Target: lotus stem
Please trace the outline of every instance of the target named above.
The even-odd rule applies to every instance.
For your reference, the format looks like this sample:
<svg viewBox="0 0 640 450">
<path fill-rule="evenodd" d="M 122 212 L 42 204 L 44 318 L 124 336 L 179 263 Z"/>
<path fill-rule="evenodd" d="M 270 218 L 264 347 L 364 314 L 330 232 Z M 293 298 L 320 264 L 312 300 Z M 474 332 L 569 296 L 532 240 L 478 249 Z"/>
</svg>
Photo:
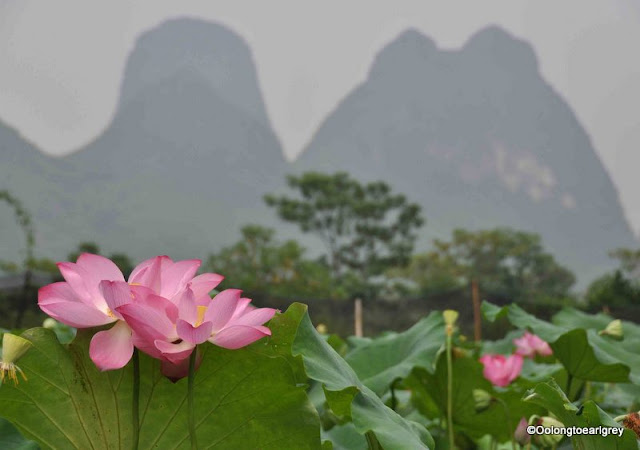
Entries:
<svg viewBox="0 0 640 450">
<path fill-rule="evenodd" d="M 139 430 L 140 426 L 139 417 L 139 403 L 140 381 L 140 376 L 139 355 L 137 347 L 133 353 L 133 372 L 132 417 L 133 438 L 132 445 L 133 450 L 137 450 L 139 446 Z"/>
<path fill-rule="evenodd" d="M 449 448 L 453 450 L 455 447 L 455 440 L 454 436 L 452 412 L 453 394 L 453 380 L 452 357 L 452 330 L 447 330 L 446 345 L 447 371 L 447 423 L 449 442 Z"/>
<path fill-rule="evenodd" d="M 495 398 L 503 407 L 505 412 L 505 416 L 507 424 L 507 430 L 509 434 L 512 448 L 512 450 L 516 450 L 514 431 L 512 425 L 510 412 L 507 403 L 503 400 L 499 398 Z"/>
<path fill-rule="evenodd" d="M 571 402 L 571 389 L 573 378 L 572 374 L 568 373 L 567 383 L 566 392 L 567 397 Z"/>
<path fill-rule="evenodd" d="M 189 361 L 188 384 L 188 423 L 191 442 L 191 450 L 197 450 L 197 443 L 194 408 L 194 391 L 195 367 L 197 348 L 196 346 L 191 354 Z"/>
</svg>

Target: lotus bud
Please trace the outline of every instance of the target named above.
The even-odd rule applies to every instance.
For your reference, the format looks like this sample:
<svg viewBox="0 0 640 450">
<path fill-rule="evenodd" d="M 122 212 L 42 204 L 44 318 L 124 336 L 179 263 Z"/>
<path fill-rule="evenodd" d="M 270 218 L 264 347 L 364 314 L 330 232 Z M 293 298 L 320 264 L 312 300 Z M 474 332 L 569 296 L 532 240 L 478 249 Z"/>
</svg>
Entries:
<svg viewBox="0 0 640 450">
<path fill-rule="evenodd" d="M 454 326 L 458 318 L 459 314 L 457 311 L 453 310 L 444 310 L 443 315 L 444 321 L 446 325 L 446 333 L 449 337 L 453 334 Z"/>
<path fill-rule="evenodd" d="M 3 384 L 6 377 L 13 381 L 16 386 L 18 382 L 17 373 L 20 373 L 26 382 L 27 379 L 24 373 L 15 363 L 18 359 L 24 355 L 32 345 L 32 343 L 26 339 L 6 332 L 3 336 L 3 341 L 2 356 L 0 359 L 0 380 Z"/>
<path fill-rule="evenodd" d="M 479 412 L 489 407 L 493 399 L 491 395 L 487 391 L 480 389 L 473 389 L 472 394 L 474 399 L 475 405 L 475 409 Z"/>
<path fill-rule="evenodd" d="M 53 329 L 56 327 L 57 323 L 57 322 L 55 319 L 51 318 L 46 318 L 43 322 L 43 327 L 49 329 Z"/>
<path fill-rule="evenodd" d="M 617 319 L 610 322 L 604 330 L 599 331 L 599 335 L 608 336 L 616 340 L 623 340 L 623 331 L 622 322 L 618 319 Z"/>
<path fill-rule="evenodd" d="M 530 424 L 533 419 L 537 417 L 537 419 L 532 425 L 540 426 L 551 429 L 551 433 L 547 433 L 541 434 L 536 433 L 536 439 L 541 446 L 546 447 L 554 447 L 561 441 L 564 436 L 560 433 L 556 434 L 552 434 L 554 428 L 563 428 L 564 424 L 553 417 L 545 416 L 540 417 L 534 416 L 530 420 Z"/>
<path fill-rule="evenodd" d="M 522 417 L 514 433 L 514 438 L 520 445 L 524 446 L 528 444 L 531 438 L 527 430 L 528 423 L 525 417 Z"/>
</svg>

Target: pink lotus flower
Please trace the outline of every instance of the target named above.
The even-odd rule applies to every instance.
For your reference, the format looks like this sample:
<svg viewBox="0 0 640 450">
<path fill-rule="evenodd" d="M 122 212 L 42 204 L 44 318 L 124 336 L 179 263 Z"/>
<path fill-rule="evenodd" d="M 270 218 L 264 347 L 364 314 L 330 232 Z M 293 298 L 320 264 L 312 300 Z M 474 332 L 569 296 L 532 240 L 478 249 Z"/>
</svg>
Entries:
<svg viewBox="0 0 640 450">
<path fill-rule="evenodd" d="M 514 354 L 506 358 L 504 355 L 485 355 L 480 358 L 480 362 L 484 365 L 483 376 L 495 386 L 505 387 L 518 377 L 521 371 L 523 363 L 523 356 L 518 354 Z"/>
<path fill-rule="evenodd" d="M 529 357 L 533 358 L 536 354 L 543 356 L 548 356 L 552 354 L 552 351 L 547 342 L 544 341 L 536 335 L 532 334 L 527 331 L 524 334 L 521 338 L 514 339 L 513 343 L 517 346 L 516 353 L 525 357 Z"/>
<path fill-rule="evenodd" d="M 101 370 L 118 369 L 125 366 L 133 354 L 134 340 L 131 329 L 119 312 L 119 308 L 132 302 L 136 296 L 125 282 L 122 273 L 112 261 L 101 256 L 84 253 L 78 259 L 76 263 L 58 263 L 58 267 L 66 281 L 51 284 L 40 289 L 38 295 L 38 302 L 41 309 L 50 316 L 63 323 L 78 328 L 88 328 L 117 322 L 111 329 L 98 332 L 93 336 L 90 346 L 90 357 Z M 145 290 L 139 295 L 146 298 L 149 291 L 170 295 L 174 295 L 186 286 L 191 286 L 202 298 L 222 280 L 221 276 L 214 274 L 206 274 L 194 277 L 200 264 L 200 260 L 193 260 L 174 262 L 166 256 L 159 256 L 145 261 L 136 267 L 129 278 L 129 283 L 136 285 L 136 290 Z"/>
<path fill-rule="evenodd" d="M 241 291 L 236 289 L 228 289 L 221 292 L 204 305 L 197 303 L 202 303 L 202 298 L 198 298 L 192 287 L 188 286 L 170 301 L 147 291 L 141 290 L 132 285 L 131 289 L 136 295 L 136 301 L 124 304 L 117 309 L 134 331 L 134 342 L 136 346 L 149 355 L 176 366 L 184 365 L 185 360 L 197 345 L 208 341 L 223 348 L 236 349 L 243 347 L 271 334 L 270 330 L 262 325 L 274 316 L 276 310 L 271 308 L 254 308 L 249 304 L 251 299 L 241 298 Z M 162 368 L 164 374 L 176 368 L 167 366 Z"/>
</svg>

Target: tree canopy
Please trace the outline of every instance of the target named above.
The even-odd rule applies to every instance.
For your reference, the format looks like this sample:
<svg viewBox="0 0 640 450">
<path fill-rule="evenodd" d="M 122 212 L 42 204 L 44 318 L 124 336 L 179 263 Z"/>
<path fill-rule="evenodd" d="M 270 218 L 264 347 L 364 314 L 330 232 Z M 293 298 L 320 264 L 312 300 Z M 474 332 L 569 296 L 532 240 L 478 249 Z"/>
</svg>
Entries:
<svg viewBox="0 0 640 450">
<path fill-rule="evenodd" d="M 241 229 L 241 239 L 234 244 L 210 255 L 205 264 L 205 270 L 219 273 L 225 276 L 222 286 L 226 288 L 242 288 L 246 294 L 254 298 L 269 296 L 285 298 L 327 298 L 341 295 L 338 288 L 331 281 L 328 267 L 320 262 L 304 258 L 305 250 L 298 242 L 291 239 L 281 244 L 274 239 L 275 230 L 257 225 L 247 225 Z"/>
<path fill-rule="evenodd" d="M 585 297 L 588 305 L 592 307 L 619 307 L 640 304 L 640 284 L 639 280 L 640 272 L 640 250 L 624 248 L 619 248 L 610 252 L 609 255 L 618 261 L 619 265 L 617 269 L 612 273 L 605 274 L 592 282 L 589 286 Z"/>
<path fill-rule="evenodd" d="M 371 278 L 382 274 L 391 267 L 407 265 L 414 247 L 417 229 L 424 223 L 419 206 L 409 202 L 404 195 L 393 193 L 390 186 L 380 181 L 363 184 L 344 173 L 327 174 L 315 172 L 308 172 L 298 176 L 288 176 L 287 181 L 290 188 L 295 191 L 295 195 L 265 195 L 265 202 L 275 209 L 281 219 L 296 224 L 303 232 L 314 234 L 320 238 L 327 249 L 329 263 L 334 281 L 349 274 L 356 274 L 363 286 L 370 286 Z M 371 296 L 374 292 L 370 289 L 363 295 Z"/>
<path fill-rule="evenodd" d="M 425 254 L 415 255 L 407 269 L 395 273 L 415 280 L 421 287 L 422 293 L 426 294 L 464 287 L 472 280 L 476 280 L 479 284 L 483 297 L 519 301 L 532 301 L 541 297 L 560 298 L 568 296 L 571 287 L 575 281 L 575 277 L 569 270 L 558 263 L 551 254 L 544 252 L 539 235 L 506 228 L 498 228 L 489 230 L 471 231 L 459 229 L 453 231 L 451 240 L 447 241 L 435 239 L 433 243 L 433 250 Z"/>
</svg>

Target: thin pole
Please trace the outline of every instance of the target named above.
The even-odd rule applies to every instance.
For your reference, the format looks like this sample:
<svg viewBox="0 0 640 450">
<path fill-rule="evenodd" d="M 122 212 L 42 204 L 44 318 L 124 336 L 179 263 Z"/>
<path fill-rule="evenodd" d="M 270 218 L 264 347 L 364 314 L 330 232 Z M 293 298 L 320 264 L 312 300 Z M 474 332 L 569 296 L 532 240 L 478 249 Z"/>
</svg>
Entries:
<svg viewBox="0 0 640 450">
<path fill-rule="evenodd" d="M 354 303 L 354 315 L 355 337 L 363 337 L 363 332 L 362 301 L 360 298 L 356 298 Z"/>
<path fill-rule="evenodd" d="M 474 278 L 471 282 L 472 298 L 473 307 L 474 323 L 474 338 L 476 342 L 481 341 L 481 329 L 482 325 L 481 320 L 481 315 L 480 298 L 478 284 Z"/>
</svg>

